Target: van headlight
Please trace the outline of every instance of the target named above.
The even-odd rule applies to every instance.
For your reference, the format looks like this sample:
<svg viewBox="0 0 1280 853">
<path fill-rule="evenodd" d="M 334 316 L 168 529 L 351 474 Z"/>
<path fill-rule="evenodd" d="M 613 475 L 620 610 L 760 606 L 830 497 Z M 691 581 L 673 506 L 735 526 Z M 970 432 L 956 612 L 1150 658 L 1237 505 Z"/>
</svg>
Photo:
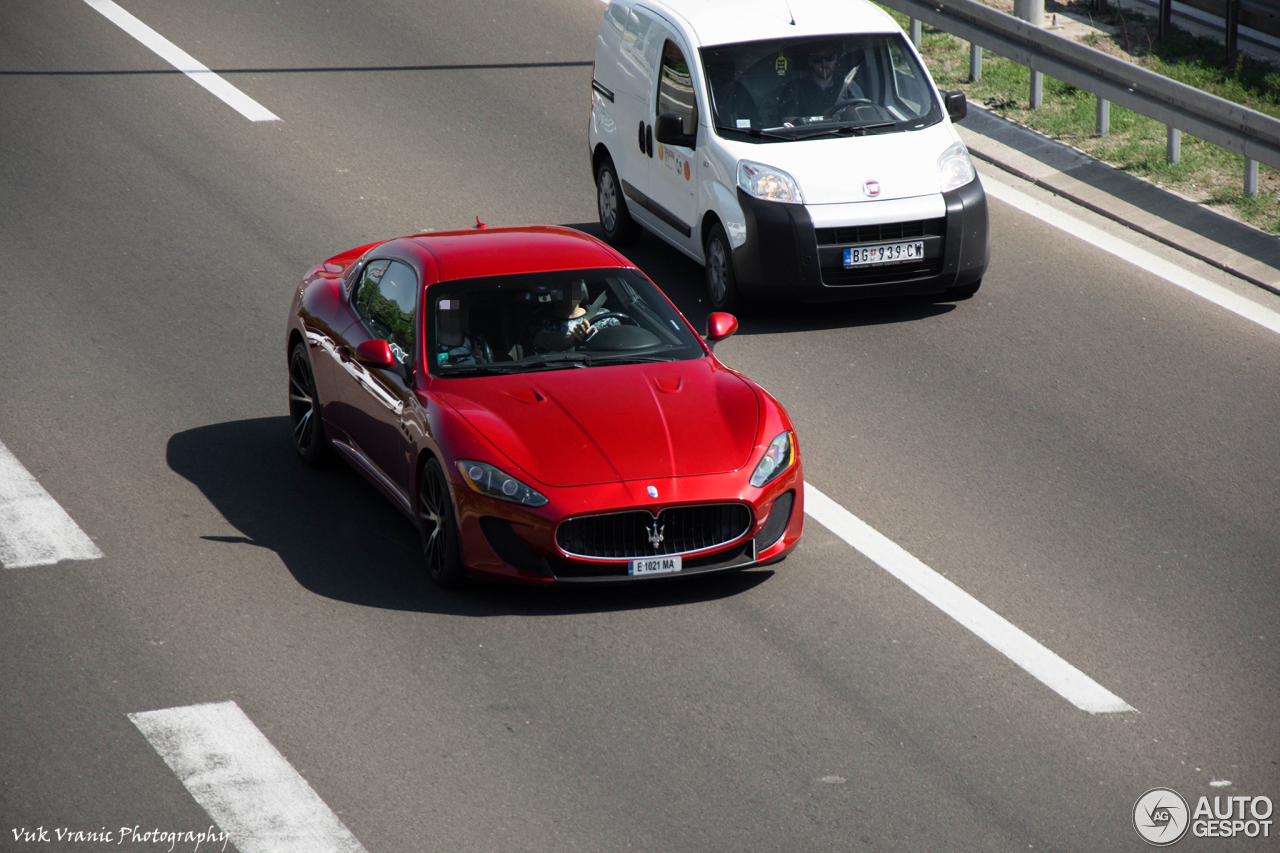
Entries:
<svg viewBox="0 0 1280 853">
<path fill-rule="evenodd" d="M 937 163 L 941 192 L 951 191 L 967 184 L 974 180 L 976 173 L 972 162 L 966 148 L 962 142 L 957 141 L 946 149 L 939 157 Z"/>
<path fill-rule="evenodd" d="M 540 507 L 549 502 L 547 498 L 535 490 L 492 465 L 482 462 L 467 460 L 458 460 L 456 464 L 466 483 L 474 492 L 489 497 L 533 507 Z"/>
<path fill-rule="evenodd" d="M 773 439 L 750 479 L 750 484 L 755 487 L 761 487 L 770 482 L 791 466 L 795 459 L 794 444 L 790 430 L 780 434 Z"/>
<path fill-rule="evenodd" d="M 744 160 L 738 162 L 737 173 L 737 184 L 748 194 L 757 199 L 780 202 L 802 204 L 803 198 L 797 182 L 785 171 L 759 163 Z"/>
</svg>

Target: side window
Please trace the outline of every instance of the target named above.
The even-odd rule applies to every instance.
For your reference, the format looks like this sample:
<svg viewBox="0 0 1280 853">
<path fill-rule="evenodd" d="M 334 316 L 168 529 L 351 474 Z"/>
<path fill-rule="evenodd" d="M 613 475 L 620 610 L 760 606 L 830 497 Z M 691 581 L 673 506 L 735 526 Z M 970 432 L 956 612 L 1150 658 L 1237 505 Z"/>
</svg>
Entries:
<svg viewBox="0 0 1280 853">
<path fill-rule="evenodd" d="M 922 73 L 903 44 L 896 40 L 889 40 L 888 45 L 891 59 L 895 92 L 898 99 L 917 115 L 927 112 L 930 100 L 927 85 L 923 79 Z"/>
<path fill-rule="evenodd" d="M 400 364 L 405 365 L 411 361 L 416 337 L 417 278 L 411 268 L 399 262 L 381 260 L 372 262 L 366 270 L 356 293 L 355 306 L 359 316 L 370 333 L 387 341 Z"/>
<path fill-rule="evenodd" d="M 667 40 L 664 46 L 658 83 L 657 114 L 674 114 L 680 116 L 684 134 L 696 137 L 697 127 L 697 119 L 694 93 L 690 70 L 682 51 L 674 42 Z"/>
</svg>

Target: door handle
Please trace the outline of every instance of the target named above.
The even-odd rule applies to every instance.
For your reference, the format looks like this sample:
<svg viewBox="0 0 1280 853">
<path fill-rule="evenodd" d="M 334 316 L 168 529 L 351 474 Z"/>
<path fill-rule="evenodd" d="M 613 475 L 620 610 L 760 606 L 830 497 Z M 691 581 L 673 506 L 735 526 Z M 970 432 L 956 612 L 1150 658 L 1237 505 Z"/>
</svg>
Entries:
<svg viewBox="0 0 1280 853">
<path fill-rule="evenodd" d="M 645 123 L 643 120 L 639 123 L 638 130 L 638 136 L 639 148 L 642 154 L 646 152 L 645 145 Z"/>
<path fill-rule="evenodd" d="M 653 158 L 653 145 L 652 132 L 653 130 L 652 125 L 647 125 L 645 131 L 645 146 L 648 157 Z"/>
</svg>

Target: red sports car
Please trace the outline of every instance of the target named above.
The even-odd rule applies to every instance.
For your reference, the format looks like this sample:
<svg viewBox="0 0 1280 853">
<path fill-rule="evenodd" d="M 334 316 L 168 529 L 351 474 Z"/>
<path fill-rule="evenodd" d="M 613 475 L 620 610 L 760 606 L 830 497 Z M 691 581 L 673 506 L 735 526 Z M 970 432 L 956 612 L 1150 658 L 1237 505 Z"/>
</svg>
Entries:
<svg viewBox="0 0 1280 853">
<path fill-rule="evenodd" d="M 558 227 L 521 227 L 418 234 L 352 249 L 308 270 L 293 298 L 286 335 L 291 420 L 297 453 L 312 464 L 333 448 L 417 524 L 429 576 L 445 586 L 473 577 L 532 583 L 635 581 L 739 569 L 776 561 L 797 546 L 803 528 L 802 467 L 792 424 L 782 406 L 758 385 L 720 363 L 707 346 L 734 333 L 738 322 L 729 314 L 711 314 L 705 343 L 661 291 L 624 257 L 591 236 Z"/>
</svg>

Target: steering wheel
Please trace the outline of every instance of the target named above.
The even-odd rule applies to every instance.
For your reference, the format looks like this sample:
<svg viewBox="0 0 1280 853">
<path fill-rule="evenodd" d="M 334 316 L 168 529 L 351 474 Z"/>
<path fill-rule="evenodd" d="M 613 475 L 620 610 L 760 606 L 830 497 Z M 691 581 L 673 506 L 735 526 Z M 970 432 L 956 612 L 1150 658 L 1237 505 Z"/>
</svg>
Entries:
<svg viewBox="0 0 1280 853">
<path fill-rule="evenodd" d="M 637 326 L 639 325 L 637 321 L 629 315 L 622 312 L 612 311 L 607 311 L 592 317 L 590 321 L 594 327 L 598 321 L 610 318 L 618 319 L 621 324 Z"/>
<path fill-rule="evenodd" d="M 842 98 L 838 99 L 834 105 L 824 113 L 824 117 L 831 118 L 842 112 L 847 107 L 852 105 L 861 104 L 875 106 L 877 105 L 873 100 L 865 98 Z"/>
</svg>

